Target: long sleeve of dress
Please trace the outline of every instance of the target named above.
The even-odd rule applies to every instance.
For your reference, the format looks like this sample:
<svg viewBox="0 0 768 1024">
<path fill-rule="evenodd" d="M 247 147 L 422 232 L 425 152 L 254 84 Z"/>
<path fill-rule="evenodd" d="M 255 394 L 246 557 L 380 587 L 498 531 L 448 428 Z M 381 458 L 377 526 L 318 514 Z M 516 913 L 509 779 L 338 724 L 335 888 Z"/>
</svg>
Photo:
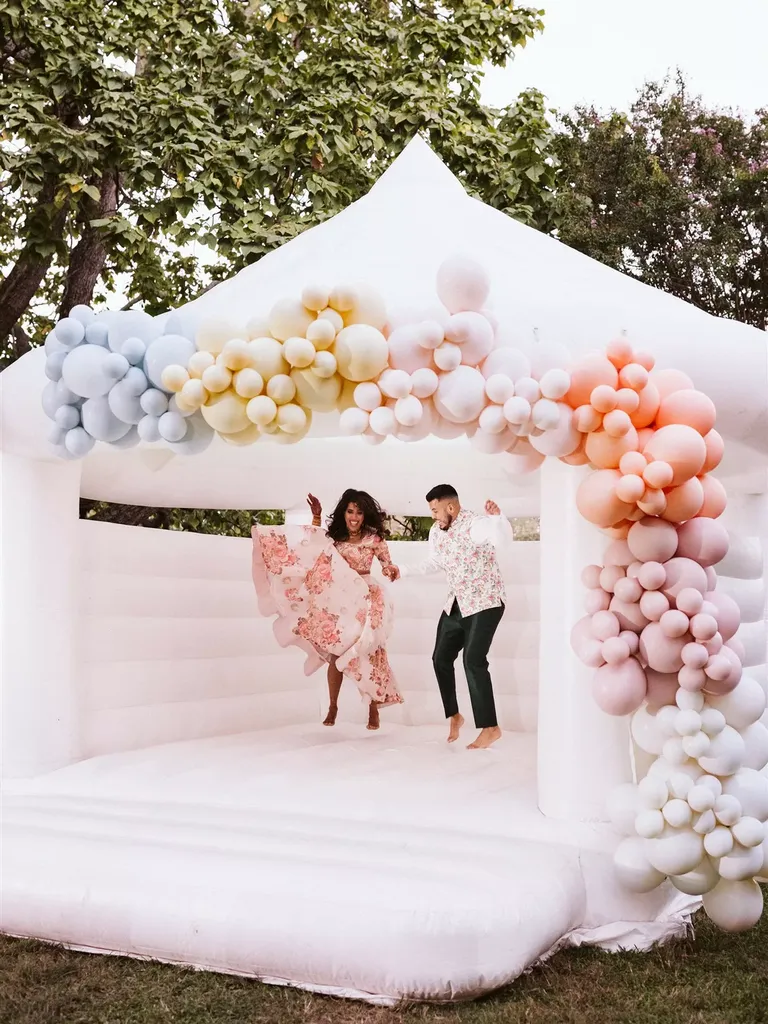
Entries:
<svg viewBox="0 0 768 1024">
<path fill-rule="evenodd" d="M 487 543 L 491 543 L 497 548 L 513 540 L 513 529 L 508 519 L 502 515 L 495 515 L 491 516 L 479 516 L 472 523 L 470 529 L 470 536 L 473 543 L 477 546 Z"/>
<path fill-rule="evenodd" d="M 374 553 L 380 564 L 383 569 L 390 568 L 393 564 L 391 556 L 387 542 L 383 539 L 379 539 L 374 548 Z"/>
<path fill-rule="evenodd" d="M 442 571 L 443 567 L 437 553 L 434 541 L 434 531 L 440 527 L 434 526 L 430 529 L 429 540 L 429 553 L 426 559 L 414 566 L 400 566 L 401 577 L 410 576 L 428 575 L 437 573 Z"/>
</svg>

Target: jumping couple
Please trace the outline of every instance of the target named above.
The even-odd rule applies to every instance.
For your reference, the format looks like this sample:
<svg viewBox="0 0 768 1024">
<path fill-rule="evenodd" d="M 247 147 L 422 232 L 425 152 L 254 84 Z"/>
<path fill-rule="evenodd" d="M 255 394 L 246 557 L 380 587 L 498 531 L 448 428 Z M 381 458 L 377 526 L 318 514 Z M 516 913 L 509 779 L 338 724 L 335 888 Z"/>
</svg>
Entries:
<svg viewBox="0 0 768 1024">
<path fill-rule="evenodd" d="M 311 494 L 308 498 L 313 526 L 254 527 L 254 578 L 263 614 L 277 614 L 275 633 L 281 645 L 298 644 L 307 654 L 307 674 L 326 662 L 330 704 L 324 725 L 335 725 L 339 693 L 345 675 L 354 682 L 369 708 L 368 729 L 379 729 L 379 709 L 403 702 L 385 650 L 393 624 L 392 602 L 371 574 L 373 559 L 378 558 L 383 574 L 391 583 L 408 575 L 422 575 L 444 571 L 451 591 L 438 624 L 433 663 L 449 727 L 448 742 L 457 741 L 464 722 L 456 700 L 455 661 L 462 650 L 476 727 L 481 731 L 469 749 L 489 748 L 500 736 L 487 655 L 504 610 L 505 591 L 495 549 L 513 536 L 511 526 L 494 502 L 487 501 L 484 516 L 462 508 L 455 488 L 441 484 L 425 495 L 434 521 L 429 536 L 429 557 L 417 567 L 398 567 L 392 562 L 385 536 L 385 514 L 377 502 L 364 491 L 346 490 L 323 528 L 321 503 Z"/>
</svg>

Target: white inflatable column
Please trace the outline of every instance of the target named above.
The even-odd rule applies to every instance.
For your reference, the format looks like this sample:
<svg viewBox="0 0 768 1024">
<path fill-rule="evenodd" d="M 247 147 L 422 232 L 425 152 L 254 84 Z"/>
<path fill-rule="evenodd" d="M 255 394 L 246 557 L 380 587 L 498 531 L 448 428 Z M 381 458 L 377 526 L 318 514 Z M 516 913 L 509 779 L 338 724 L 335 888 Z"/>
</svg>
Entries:
<svg viewBox="0 0 768 1024">
<path fill-rule="evenodd" d="M 3 454 L 0 469 L 2 476 L 0 536 L 2 557 L 1 604 L 2 613 L 1 660 L 2 696 L 2 766 L 5 777 L 35 775 L 67 764 L 77 757 L 77 725 L 72 676 L 72 636 L 76 615 L 80 463 L 71 462 L 41 462 Z"/>
<path fill-rule="evenodd" d="M 585 564 L 600 563 L 608 539 L 581 517 L 576 506 L 576 491 L 586 469 L 567 466 L 556 459 L 547 459 L 541 469 L 540 647 L 538 705 L 538 801 L 541 812 L 552 817 L 571 820 L 603 820 L 606 796 L 615 785 L 632 780 L 629 719 L 608 716 L 598 708 L 591 696 L 591 681 L 594 671 L 581 663 L 571 649 L 570 634 L 573 624 L 585 614 L 583 604 L 585 591 L 580 578 Z"/>
</svg>

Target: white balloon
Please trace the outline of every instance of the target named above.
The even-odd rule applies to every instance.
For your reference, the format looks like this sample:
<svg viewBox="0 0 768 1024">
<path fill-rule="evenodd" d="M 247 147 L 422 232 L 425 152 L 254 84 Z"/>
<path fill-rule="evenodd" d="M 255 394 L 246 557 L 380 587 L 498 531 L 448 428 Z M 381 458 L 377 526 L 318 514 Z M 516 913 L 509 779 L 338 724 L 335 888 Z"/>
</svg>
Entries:
<svg viewBox="0 0 768 1024">
<path fill-rule="evenodd" d="M 481 371 L 487 380 L 496 375 L 502 374 L 514 381 L 523 378 L 530 377 L 531 367 L 527 356 L 519 348 L 511 347 L 501 347 L 493 350 L 482 364 Z"/>
<path fill-rule="evenodd" d="M 699 764 L 704 771 L 713 775 L 722 776 L 732 775 L 742 766 L 746 753 L 745 741 L 740 734 L 730 726 L 726 726 L 720 733 L 712 738 L 709 750 L 706 755 L 699 758 Z"/>
<path fill-rule="evenodd" d="M 443 418 L 455 423 L 470 423 L 477 419 L 486 403 L 485 388 L 485 380 L 477 369 L 466 366 L 460 366 L 456 369 L 443 375 L 440 380 L 434 399 L 436 409 Z"/>
<path fill-rule="evenodd" d="M 507 428 L 508 424 L 502 408 L 496 404 L 485 408 L 480 414 L 478 424 L 479 430 L 491 434 L 498 434 L 502 432 Z"/>
<path fill-rule="evenodd" d="M 437 389 L 439 382 L 438 376 L 431 368 L 419 368 L 411 376 L 412 393 L 416 398 L 423 399 L 431 397 Z"/>
<path fill-rule="evenodd" d="M 732 834 L 734 838 L 742 847 L 751 848 L 762 845 L 766 837 L 766 827 L 764 823 L 756 818 L 745 815 L 732 827 Z"/>
<path fill-rule="evenodd" d="M 645 840 L 637 837 L 630 837 L 621 841 L 615 850 L 613 859 L 615 875 L 621 884 L 630 891 L 638 893 L 647 893 L 658 887 L 664 880 L 664 874 L 653 867 L 650 863 L 646 854 Z"/>
<path fill-rule="evenodd" d="M 386 406 L 381 406 L 371 411 L 369 419 L 369 426 L 371 431 L 378 436 L 384 437 L 395 433 L 397 427 L 397 423 L 393 409 Z"/>
<path fill-rule="evenodd" d="M 144 359 L 143 368 L 146 375 L 152 384 L 159 389 L 163 389 L 162 378 L 163 371 L 169 366 L 174 365 L 186 366 L 189 360 L 196 350 L 195 344 L 189 339 L 181 335 L 162 335 L 151 342 L 147 349 Z M 112 335 L 110 330 L 110 344 Z"/>
<path fill-rule="evenodd" d="M 541 394 L 538 382 L 529 377 L 516 380 L 515 385 L 515 391 L 516 395 L 526 399 L 532 406 L 540 400 Z"/>
<path fill-rule="evenodd" d="M 669 798 L 669 794 L 667 784 L 662 780 L 653 776 L 648 775 L 639 782 L 638 787 L 638 802 L 640 806 L 644 808 L 660 810 Z"/>
<path fill-rule="evenodd" d="M 704 836 L 704 846 L 708 855 L 715 859 L 719 859 L 727 855 L 733 850 L 734 842 L 730 829 L 719 825 Z"/>
<path fill-rule="evenodd" d="M 741 846 L 735 846 L 732 852 L 721 858 L 718 864 L 718 870 L 721 878 L 733 881 L 741 881 L 752 878 L 758 874 L 762 867 L 763 859 L 762 845 L 758 845 L 747 849 Z"/>
<path fill-rule="evenodd" d="M 437 270 L 437 293 L 441 301 L 450 313 L 456 313 L 467 310 L 480 311 L 486 302 L 490 289 L 490 280 L 484 267 L 468 256 L 456 255 L 445 260 Z"/>
<path fill-rule="evenodd" d="M 504 414 L 509 423 L 514 426 L 518 426 L 527 422 L 531 415 L 531 406 L 527 399 L 520 396 L 514 396 L 506 401 L 503 408 Z"/>
<path fill-rule="evenodd" d="M 491 401 L 500 405 L 504 405 L 504 403 L 514 396 L 514 383 L 510 377 L 503 373 L 493 374 L 493 375 L 486 380 L 486 394 Z"/>
<path fill-rule="evenodd" d="M 489 455 L 497 455 L 501 453 L 513 451 L 519 441 L 518 437 L 508 427 L 500 433 L 493 434 L 479 429 L 470 439 L 470 445 L 477 451 Z"/>
<path fill-rule="evenodd" d="M 736 729 L 741 730 L 758 721 L 766 710 L 766 695 L 759 683 L 749 676 L 743 675 L 736 688 L 724 696 L 708 696 L 707 701 L 710 706 L 719 710 L 725 717 L 725 721 Z"/>
<path fill-rule="evenodd" d="M 756 722 L 741 730 L 740 734 L 745 744 L 745 753 L 742 763 L 744 767 L 760 771 L 768 765 L 768 729 L 760 722 Z"/>
<path fill-rule="evenodd" d="M 656 869 L 667 875 L 681 875 L 693 870 L 698 866 L 704 855 L 704 847 L 702 838 L 691 830 L 687 829 L 678 831 L 668 827 L 660 838 L 646 840 L 646 850 L 649 861 Z"/>
<path fill-rule="evenodd" d="M 437 367 L 445 372 L 450 372 L 456 369 L 461 363 L 461 349 L 455 344 L 448 342 L 444 342 L 434 351 L 433 356 L 434 362 Z"/>
<path fill-rule="evenodd" d="M 380 376 L 377 383 L 382 393 L 388 398 L 399 399 L 407 397 L 411 393 L 412 387 L 410 375 L 403 370 L 393 369 L 386 369 Z"/>
<path fill-rule="evenodd" d="M 579 446 L 582 436 L 573 425 L 573 410 L 564 403 L 559 402 L 554 405 L 557 411 L 558 421 L 552 428 L 547 429 L 538 437 L 531 436 L 530 443 L 535 449 L 545 455 L 559 458 L 573 453 Z M 540 406 L 541 402 L 535 405 L 534 410 Z"/>
<path fill-rule="evenodd" d="M 675 828 L 682 828 L 691 824 L 692 820 L 692 814 L 691 809 L 688 804 L 684 799 L 675 798 L 667 802 L 661 812 L 664 818 L 669 825 Z"/>
<path fill-rule="evenodd" d="M 445 328 L 445 335 L 446 341 L 459 345 L 461 349 L 461 362 L 467 365 L 477 366 L 488 356 L 494 345 L 493 329 L 487 319 L 481 314 L 477 312 L 460 312 L 450 318 Z"/>
<path fill-rule="evenodd" d="M 560 409 L 557 403 L 545 398 L 541 398 L 533 404 L 531 416 L 534 425 L 540 429 L 545 431 L 553 429 L 559 425 L 560 421 Z"/>
<path fill-rule="evenodd" d="M 714 831 L 718 826 L 713 810 L 709 809 L 696 814 L 693 821 L 692 828 L 700 835 L 705 836 Z"/>
<path fill-rule="evenodd" d="M 764 823 L 768 818 L 768 778 L 759 771 L 749 768 L 742 768 L 739 772 L 725 780 L 723 784 L 723 793 L 734 797 L 739 801 L 743 814 L 753 817 Z"/>
<path fill-rule="evenodd" d="M 566 370 L 555 368 L 549 370 L 540 377 L 539 384 L 543 398 L 557 401 L 565 396 L 569 389 L 571 381 L 570 375 Z"/>
<path fill-rule="evenodd" d="M 686 874 L 670 877 L 670 881 L 675 888 L 688 895 L 699 896 L 712 890 L 720 880 L 715 864 L 709 857 L 705 856 L 698 866 Z"/>
<path fill-rule="evenodd" d="M 661 810 L 641 810 L 635 820 L 635 830 L 638 836 L 647 839 L 651 839 L 662 835 L 665 827 L 665 821 Z"/>
<path fill-rule="evenodd" d="M 377 384 L 370 382 L 365 382 L 357 385 L 354 391 L 354 400 L 357 406 L 369 413 L 381 406 L 383 401 L 381 392 Z"/>
<path fill-rule="evenodd" d="M 724 794 L 716 798 L 714 809 L 715 816 L 721 825 L 729 827 L 733 825 L 738 821 L 742 814 L 742 808 L 737 798 L 731 795 Z"/>
<path fill-rule="evenodd" d="M 763 896 L 759 885 L 753 881 L 733 881 L 723 880 L 712 890 L 703 896 L 704 909 L 715 925 L 728 932 L 738 932 L 747 930 L 757 924 L 763 913 Z"/>
<path fill-rule="evenodd" d="M 414 427 L 419 423 L 423 415 L 423 407 L 421 401 L 413 395 L 408 395 L 397 400 L 394 409 L 394 415 L 398 425 L 406 427 Z"/>
<path fill-rule="evenodd" d="M 342 434 L 353 436 L 364 434 L 368 428 L 369 424 L 369 413 L 362 408 L 354 407 L 344 410 L 341 414 L 339 420 L 339 428 Z"/>
<path fill-rule="evenodd" d="M 651 754 L 661 755 L 665 740 L 658 727 L 655 714 L 651 714 L 644 704 L 633 715 L 631 721 L 631 731 L 633 739 L 641 750 Z"/>
<path fill-rule="evenodd" d="M 692 809 L 696 812 L 703 812 L 711 810 L 714 807 L 716 796 L 711 789 L 706 786 L 699 784 L 694 784 L 688 793 L 687 800 Z"/>
</svg>

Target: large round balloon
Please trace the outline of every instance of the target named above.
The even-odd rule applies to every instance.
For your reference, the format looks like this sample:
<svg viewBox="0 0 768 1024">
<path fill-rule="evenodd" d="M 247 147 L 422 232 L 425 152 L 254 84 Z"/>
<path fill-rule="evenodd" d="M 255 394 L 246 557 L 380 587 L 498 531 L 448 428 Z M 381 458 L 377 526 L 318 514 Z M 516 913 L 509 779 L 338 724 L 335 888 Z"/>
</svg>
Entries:
<svg viewBox="0 0 768 1024">
<path fill-rule="evenodd" d="M 162 374 L 167 367 L 174 365 L 180 365 L 186 367 L 187 362 L 196 350 L 194 342 L 181 335 L 162 335 L 153 341 L 148 347 L 144 358 L 143 367 L 147 377 L 156 388 L 163 389 Z"/>
<path fill-rule="evenodd" d="M 350 381 L 361 382 L 375 379 L 387 366 L 389 354 L 387 340 L 379 330 L 364 324 L 356 324 L 339 331 L 333 350 L 341 376 Z"/>
</svg>

